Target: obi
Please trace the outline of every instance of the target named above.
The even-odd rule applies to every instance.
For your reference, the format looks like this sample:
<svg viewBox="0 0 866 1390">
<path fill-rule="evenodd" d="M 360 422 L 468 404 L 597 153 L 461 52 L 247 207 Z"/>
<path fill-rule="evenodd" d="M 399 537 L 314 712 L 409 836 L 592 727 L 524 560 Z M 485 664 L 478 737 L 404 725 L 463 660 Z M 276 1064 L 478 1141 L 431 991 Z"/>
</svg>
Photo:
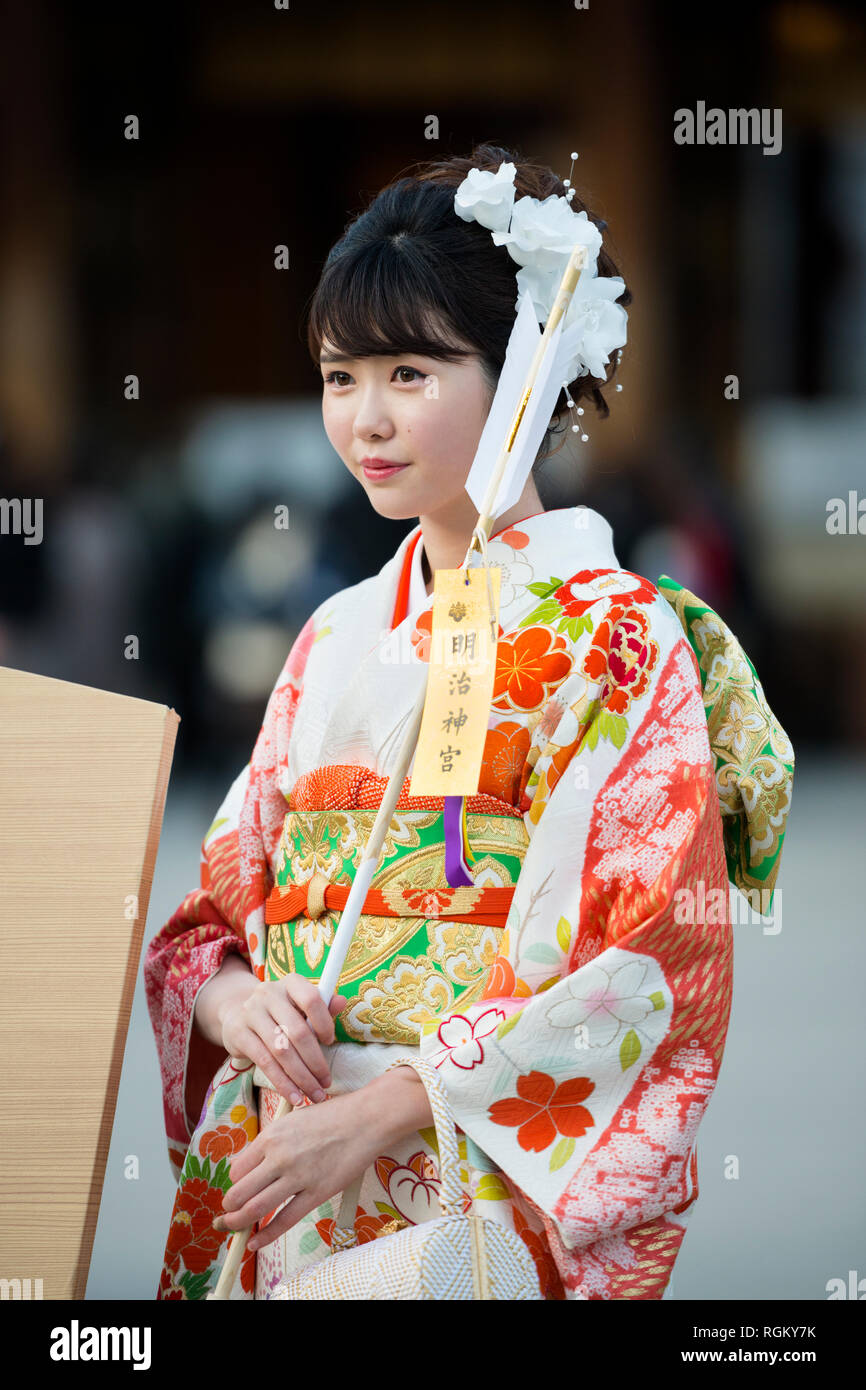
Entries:
<svg viewBox="0 0 866 1390">
<path fill-rule="evenodd" d="M 350 1001 L 335 1023 L 337 1041 L 418 1044 L 424 1026 L 459 1005 L 466 1007 L 481 998 L 499 948 L 529 837 L 521 816 L 467 812 L 467 826 L 474 856 L 472 887 L 450 887 L 446 876 L 443 811 L 399 809 L 393 815 L 339 983 L 339 992 Z M 288 810 L 277 855 L 274 887 L 264 909 L 267 927 L 266 978 L 273 980 L 294 972 L 318 983 L 356 870 L 377 814 L 375 809 Z"/>
</svg>

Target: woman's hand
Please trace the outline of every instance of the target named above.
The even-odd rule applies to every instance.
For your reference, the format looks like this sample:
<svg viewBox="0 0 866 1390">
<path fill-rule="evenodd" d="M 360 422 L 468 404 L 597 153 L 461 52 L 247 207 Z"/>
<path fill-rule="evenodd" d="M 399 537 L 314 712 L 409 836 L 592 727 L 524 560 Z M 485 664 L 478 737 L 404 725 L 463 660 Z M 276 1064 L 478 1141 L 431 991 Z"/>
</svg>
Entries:
<svg viewBox="0 0 866 1390">
<path fill-rule="evenodd" d="M 343 1190 L 389 1146 L 433 1121 L 424 1085 L 412 1067 L 397 1067 L 355 1092 L 329 1098 L 325 1105 L 304 1107 L 267 1124 L 254 1141 L 239 1152 L 230 1164 L 231 1187 L 223 1199 L 224 1215 L 213 1222 L 218 1230 L 245 1230 L 291 1199 L 248 1243 L 254 1250 L 273 1241 L 326 1200 Z"/>
<path fill-rule="evenodd" d="M 327 1006 L 314 983 L 297 974 L 290 974 L 278 980 L 260 982 L 243 998 L 230 998 L 220 1014 L 222 1043 L 229 1055 L 247 1058 L 258 1066 L 278 1092 L 297 1107 L 305 1095 L 313 1102 L 322 1101 L 331 1082 L 330 1070 L 320 1047 L 335 1042 L 334 1018 L 349 1002 L 344 996 L 335 995 Z"/>
</svg>

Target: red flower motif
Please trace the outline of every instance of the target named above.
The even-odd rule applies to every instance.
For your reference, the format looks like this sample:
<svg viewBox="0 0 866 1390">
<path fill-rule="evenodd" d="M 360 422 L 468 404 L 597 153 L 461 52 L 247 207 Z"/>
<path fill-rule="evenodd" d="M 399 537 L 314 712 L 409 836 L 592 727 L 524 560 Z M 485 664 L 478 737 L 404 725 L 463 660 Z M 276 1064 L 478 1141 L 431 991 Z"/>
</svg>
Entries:
<svg viewBox="0 0 866 1390">
<path fill-rule="evenodd" d="M 449 889 L 420 888 L 413 888 L 406 882 L 401 882 L 398 886 L 407 905 L 420 916 L 436 917 L 442 909 L 447 909 L 451 903 L 453 890 Z"/>
<path fill-rule="evenodd" d="M 207 1132 L 201 1137 L 200 1146 L 202 1154 L 210 1157 L 217 1164 L 222 1158 L 239 1151 L 249 1141 L 245 1130 L 224 1124 L 220 1124 L 213 1130 Z"/>
<path fill-rule="evenodd" d="M 582 616 L 593 603 L 614 598 L 623 599 L 630 603 L 647 604 L 653 602 L 658 595 L 658 591 L 647 579 L 628 571 L 601 568 L 601 569 L 579 571 L 553 594 L 567 617 Z M 583 588 L 592 585 L 592 592 L 586 597 L 578 597 L 573 592 L 574 588 Z M 630 586 L 628 580 L 635 581 Z"/>
<path fill-rule="evenodd" d="M 496 796 L 513 805 L 517 805 L 521 778 L 532 739 L 529 730 L 519 723 L 506 721 L 487 731 L 477 792 Z"/>
<path fill-rule="evenodd" d="M 583 664 L 584 672 L 594 680 L 601 682 L 600 703 L 612 713 L 624 714 L 632 700 L 642 695 L 648 687 L 650 674 L 658 661 L 658 646 L 648 635 L 648 620 L 646 614 L 636 609 L 612 608 L 597 628 Z"/>
<path fill-rule="evenodd" d="M 429 662 L 430 645 L 432 638 L 432 609 L 426 609 L 419 617 L 412 632 L 410 640 L 420 660 Z"/>
<path fill-rule="evenodd" d="M 182 1184 L 177 1196 L 166 1248 L 166 1257 L 173 1254 L 180 1255 L 188 1269 L 195 1273 L 203 1273 L 213 1262 L 227 1235 L 213 1229 L 213 1220 L 223 1212 L 223 1192 L 218 1188 L 209 1186 L 203 1178 L 190 1178 Z"/>
<path fill-rule="evenodd" d="M 510 527 L 505 531 L 498 534 L 496 538 L 518 550 L 525 548 L 529 543 L 529 538 L 526 533 L 514 527 Z"/>
<path fill-rule="evenodd" d="M 571 660 L 564 637 L 543 626 L 533 626 L 519 632 L 512 638 L 504 637 L 498 642 L 496 672 L 492 705 L 501 709 L 513 708 L 526 712 L 540 708 L 550 693 L 568 674 L 571 668 Z"/>
<path fill-rule="evenodd" d="M 494 1102 L 489 1108 L 489 1117 L 494 1124 L 518 1127 L 517 1139 L 522 1149 L 541 1152 L 552 1144 L 558 1134 L 569 1137 L 580 1137 L 595 1123 L 591 1114 L 581 1103 L 596 1087 L 586 1076 L 570 1079 L 556 1086 L 552 1078 L 544 1073 L 533 1071 L 517 1080 L 518 1098 L 508 1098 Z"/>
<path fill-rule="evenodd" d="M 166 1301 L 177 1301 L 185 1299 L 183 1291 L 174 1284 L 172 1277 L 168 1271 L 163 1269 L 160 1279 L 159 1287 L 157 1295 L 157 1300 Z"/>
<path fill-rule="evenodd" d="M 605 571 L 581 571 L 554 592 L 553 596 L 560 606 L 565 617 L 581 617 L 590 607 L 599 602 L 601 596 L 593 593 L 587 597 L 579 598 L 573 595 L 572 586 L 579 586 L 587 584 L 597 575 Z"/>
<path fill-rule="evenodd" d="M 386 1155 L 375 1160 L 375 1170 L 379 1180 L 386 1192 L 391 1206 L 412 1225 L 427 1218 L 438 1202 L 440 1186 L 440 1181 L 434 1161 L 422 1150 L 418 1150 L 404 1164 Z"/>
<path fill-rule="evenodd" d="M 254 1295 L 256 1275 L 256 1250 L 247 1247 L 243 1256 L 240 1273 L 241 1288 L 248 1294 Z M 252 1230 L 256 1231 L 259 1227 L 259 1223 L 255 1223 Z"/>
<path fill-rule="evenodd" d="M 388 1224 L 393 1218 L 382 1215 L 375 1215 L 365 1212 L 362 1207 L 358 1206 L 355 1219 L 353 1224 L 360 1244 L 366 1243 L 376 1238 L 382 1227 Z M 332 1217 L 315 1222 L 315 1228 L 323 1242 L 330 1246 L 333 1235 L 333 1229 L 336 1223 Z"/>
<path fill-rule="evenodd" d="M 516 1232 L 525 1243 L 535 1264 L 542 1296 L 547 1300 L 565 1300 L 566 1296 L 560 1276 L 548 1245 L 543 1236 L 531 1227 L 515 1203 L 512 1207 Z"/>
</svg>

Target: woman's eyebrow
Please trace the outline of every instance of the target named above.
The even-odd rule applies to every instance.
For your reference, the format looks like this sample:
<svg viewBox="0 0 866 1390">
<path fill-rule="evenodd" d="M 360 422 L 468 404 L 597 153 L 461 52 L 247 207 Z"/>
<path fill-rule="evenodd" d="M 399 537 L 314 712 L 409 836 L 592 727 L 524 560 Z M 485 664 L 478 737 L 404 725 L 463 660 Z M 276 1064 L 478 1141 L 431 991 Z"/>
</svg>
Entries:
<svg viewBox="0 0 866 1390">
<path fill-rule="evenodd" d="M 356 362 L 363 359 L 349 355 L 321 352 L 319 359 L 319 364 L 330 364 L 342 361 Z M 405 349 L 373 354 L 373 356 L 378 356 L 394 358 L 408 356 L 421 356 L 430 355 L 409 348 Z"/>
</svg>

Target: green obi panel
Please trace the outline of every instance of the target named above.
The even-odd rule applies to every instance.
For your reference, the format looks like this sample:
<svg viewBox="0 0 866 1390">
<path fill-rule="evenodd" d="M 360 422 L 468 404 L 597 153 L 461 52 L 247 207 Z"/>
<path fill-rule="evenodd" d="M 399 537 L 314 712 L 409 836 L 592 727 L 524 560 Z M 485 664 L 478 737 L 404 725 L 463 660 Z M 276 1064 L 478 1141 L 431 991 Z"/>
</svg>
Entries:
<svg viewBox="0 0 866 1390">
<path fill-rule="evenodd" d="M 361 914 L 339 982 L 339 990 L 350 1002 L 336 1021 L 336 1040 L 417 1045 L 425 1022 L 479 999 L 498 951 L 503 928 L 467 921 L 442 920 L 424 915 L 436 901 L 426 896 L 441 890 L 470 894 L 475 890 L 450 888 L 445 873 L 444 812 L 399 809 L 392 819 L 370 888 L 393 893 L 395 903 L 406 888 L 413 890 L 409 910 L 417 905 L 418 915 L 384 916 Z M 375 809 L 288 811 L 277 856 L 276 882 L 281 888 L 306 882 L 318 871 L 334 883 L 351 884 L 377 814 Z M 316 920 L 303 916 L 267 928 L 266 978 L 273 980 L 294 972 L 318 983 L 342 913 L 327 910 Z M 474 858 L 471 870 L 477 888 L 515 886 L 529 839 L 522 817 L 467 813 L 467 828 Z"/>
</svg>

